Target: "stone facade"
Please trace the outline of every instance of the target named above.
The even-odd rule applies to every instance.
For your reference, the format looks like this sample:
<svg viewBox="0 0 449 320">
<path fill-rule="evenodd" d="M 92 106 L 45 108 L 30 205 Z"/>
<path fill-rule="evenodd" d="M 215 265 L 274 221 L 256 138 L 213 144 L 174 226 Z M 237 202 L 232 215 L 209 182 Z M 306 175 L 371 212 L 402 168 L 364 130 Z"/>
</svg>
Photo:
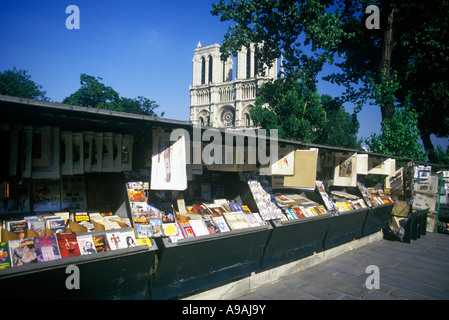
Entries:
<svg viewBox="0 0 449 320">
<path fill-rule="evenodd" d="M 277 62 L 273 63 L 272 67 L 261 66 L 256 59 L 257 45 L 252 45 L 248 48 L 242 48 L 236 58 L 236 71 L 234 76 L 233 60 L 230 56 L 225 62 L 220 59 L 220 44 L 214 44 L 202 47 L 200 43 L 194 51 L 193 64 L 193 77 L 190 89 L 190 122 L 224 128 L 236 128 L 234 129 L 253 127 L 248 111 L 254 106 L 258 89 L 264 82 L 277 77 Z M 261 71 L 262 67 L 265 71 L 263 76 Z"/>
</svg>

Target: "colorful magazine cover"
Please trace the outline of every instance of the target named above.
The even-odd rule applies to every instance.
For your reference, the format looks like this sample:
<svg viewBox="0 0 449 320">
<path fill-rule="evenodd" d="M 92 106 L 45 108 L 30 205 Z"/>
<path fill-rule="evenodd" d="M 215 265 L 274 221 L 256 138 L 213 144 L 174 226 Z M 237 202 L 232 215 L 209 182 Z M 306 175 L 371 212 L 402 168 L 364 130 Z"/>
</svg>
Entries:
<svg viewBox="0 0 449 320">
<path fill-rule="evenodd" d="M 13 267 L 19 266 L 32 263 L 37 263 L 38 261 L 34 241 L 33 239 L 21 239 L 19 240 L 13 240 L 9 241 L 9 249 L 10 253 L 11 265 Z"/>
<path fill-rule="evenodd" d="M 61 257 L 55 234 L 49 236 L 40 237 L 34 239 L 36 253 L 38 262 L 42 262 L 56 260 L 60 259 Z"/>
<path fill-rule="evenodd" d="M 83 255 L 96 254 L 97 252 L 96 247 L 95 249 L 94 241 L 92 235 L 79 235 L 78 234 L 77 239 L 81 254 Z"/>
<path fill-rule="evenodd" d="M 62 259 L 63 258 L 65 258 L 82 255 L 81 254 L 77 240 L 76 234 L 72 232 L 62 232 L 64 233 L 59 233 L 56 235 Z"/>
<path fill-rule="evenodd" d="M 8 242 L 6 241 L 2 241 L 4 242 L 0 242 L 0 269 L 5 269 L 10 267 L 11 266 L 10 259 Z"/>
</svg>

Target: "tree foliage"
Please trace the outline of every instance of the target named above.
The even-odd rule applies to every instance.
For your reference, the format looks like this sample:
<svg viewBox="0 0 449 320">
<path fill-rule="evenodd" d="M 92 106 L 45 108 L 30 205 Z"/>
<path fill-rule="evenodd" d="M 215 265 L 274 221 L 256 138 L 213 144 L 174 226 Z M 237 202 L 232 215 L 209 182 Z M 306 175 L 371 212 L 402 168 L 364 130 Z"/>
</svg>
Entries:
<svg viewBox="0 0 449 320">
<path fill-rule="evenodd" d="M 4 95 L 17 97 L 45 101 L 49 101 L 49 99 L 46 95 L 46 91 L 44 91 L 42 86 L 37 84 L 31 80 L 31 76 L 29 75 L 27 70 L 18 70 L 15 66 L 12 70 L 6 70 L 0 73 L 0 94 Z"/>
<path fill-rule="evenodd" d="M 430 138 L 434 135 L 440 138 L 449 136 L 449 81 L 447 76 L 449 69 L 449 27 L 448 22 L 449 0 L 427 2 L 418 0 L 403 1 L 391 0 L 290 0 L 221 0 L 213 6 L 212 14 L 220 16 L 221 20 L 233 22 L 225 35 L 221 50 L 223 58 L 231 53 L 235 55 L 240 48 L 252 42 L 264 44 L 259 52 L 262 63 L 268 64 L 276 58 L 283 56 L 285 75 L 301 81 L 312 91 L 315 87 L 317 75 L 325 63 L 332 63 L 337 53 L 340 58 L 336 64 L 342 70 L 324 78 L 329 81 L 346 88 L 341 101 L 357 104 L 357 112 L 366 104 L 375 104 L 381 108 L 382 126 L 392 124 L 384 123 L 395 115 L 394 109 L 413 110 L 417 113 L 417 127 L 430 161 L 436 162 L 437 157 Z M 380 10 L 380 29 L 368 29 L 365 24 L 368 15 L 364 13 L 368 5 L 376 5 Z"/>
<path fill-rule="evenodd" d="M 80 74 L 80 80 L 81 88 L 64 99 L 61 103 L 87 107 L 124 112 L 154 116 L 159 116 L 154 110 L 159 107 L 156 102 L 144 97 L 140 96 L 136 99 L 133 99 L 122 97 L 112 88 L 100 82 L 101 77 L 95 77 L 85 74 Z M 164 115 L 163 111 L 160 116 Z"/>
<path fill-rule="evenodd" d="M 226 59 L 231 53 L 235 55 L 243 46 L 247 46 L 251 43 L 258 43 L 263 44 L 258 57 L 262 63 L 270 66 L 273 60 L 282 56 L 284 60 L 283 67 L 287 76 L 302 80 L 311 90 L 315 87 L 317 75 L 321 70 L 324 63 L 333 61 L 333 53 L 343 34 L 340 27 L 338 14 L 327 10 L 332 1 L 303 0 L 297 1 L 271 0 L 251 0 L 243 1 L 231 0 L 229 4 L 223 0 L 213 5 L 212 15 L 220 16 L 221 21 L 231 21 L 235 22 L 226 33 L 221 47 L 222 57 Z"/>
<path fill-rule="evenodd" d="M 338 101 L 327 95 L 320 97 L 316 92 L 310 91 L 304 83 L 295 80 L 283 79 L 279 79 L 272 82 L 265 83 L 260 90 L 256 100 L 256 106 L 250 112 L 254 124 L 266 129 L 277 129 L 279 137 L 287 139 L 297 140 L 312 143 L 323 144 L 327 144 L 344 147 L 359 147 L 356 136 L 358 130 L 359 124 L 355 115 L 349 115 Z"/>
<path fill-rule="evenodd" d="M 373 152 L 390 155 L 409 157 L 421 161 L 426 161 L 426 154 L 421 143 L 419 143 L 420 135 L 417 127 L 418 119 L 418 114 L 413 110 L 406 108 L 395 108 L 393 116 L 389 119 L 385 120 L 381 129 L 381 134 L 373 134 L 365 141 Z"/>
<path fill-rule="evenodd" d="M 447 13 L 449 9 L 449 0 L 428 2 L 417 0 L 405 1 L 384 0 L 370 1 L 353 1 L 337 1 L 340 5 L 341 23 L 347 36 L 338 44 L 338 53 L 344 57 L 343 62 L 336 64 L 343 70 L 326 78 L 330 81 L 346 87 L 344 98 L 361 106 L 371 99 L 375 99 L 375 95 L 383 85 L 387 85 L 391 79 L 381 67 L 386 37 L 385 31 L 391 22 L 392 32 L 389 41 L 391 52 L 388 72 L 396 74 L 398 87 L 389 102 L 403 108 L 407 102 L 418 115 L 418 129 L 423 143 L 431 162 L 436 162 L 434 148 L 430 139 L 432 134 L 440 138 L 449 136 L 449 81 L 447 75 L 449 68 L 449 37 Z M 380 9 L 380 29 L 367 29 L 364 25 L 366 16 L 360 14 L 368 4 L 376 4 Z M 392 115 L 386 116 L 382 112 L 382 120 L 388 119 Z M 393 15 L 391 21 L 388 20 L 389 14 Z M 389 91 L 387 87 L 381 90 Z"/>
</svg>

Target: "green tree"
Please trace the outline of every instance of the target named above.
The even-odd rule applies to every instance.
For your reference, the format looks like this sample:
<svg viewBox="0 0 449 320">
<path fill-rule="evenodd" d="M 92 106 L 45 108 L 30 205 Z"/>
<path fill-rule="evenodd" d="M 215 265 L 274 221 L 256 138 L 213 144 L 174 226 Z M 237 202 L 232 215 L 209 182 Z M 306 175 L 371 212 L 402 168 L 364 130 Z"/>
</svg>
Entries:
<svg viewBox="0 0 449 320">
<path fill-rule="evenodd" d="M 349 114 L 345 110 L 341 101 L 337 99 L 335 99 L 328 95 L 321 95 L 321 103 L 327 115 L 327 123 L 325 127 L 326 135 L 325 144 L 333 146 L 356 149 L 360 149 L 361 145 L 357 138 L 357 134 L 360 126 L 356 113 Z"/>
<path fill-rule="evenodd" d="M 261 62 L 269 66 L 275 58 L 283 57 L 283 66 L 286 76 L 301 80 L 311 90 L 315 89 L 317 75 L 322 69 L 324 63 L 333 61 L 335 50 L 343 35 L 343 31 L 340 27 L 339 14 L 328 10 L 329 6 L 333 1 L 304 0 L 296 1 L 274 0 L 249 0 L 243 1 L 231 0 L 229 4 L 222 0 L 213 5 L 212 15 L 220 16 L 221 21 L 230 21 L 234 22 L 228 29 L 221 47 L 222 59 L 232 54 L 236 55 L 241 48 L 252 43 L 264 44 L 258 52 L 258 57 Z"/>
<path fill-rule="evenodd" d="M 419 131 L 417 127 L 418 119 L 418 114 L 412 109 L 406 108 L 395 108 L 393 115 L 390 119 L 384 120 L 380 135 L 373 133 L 370 138 L 365 140 L 371 151 L 378 153 L 407 157 L 409 157 L 419 161 L 426 161 L 427 156 L 420 141 Z"/>
<path fill-rule="evenodd" d="M 445 152 L 441 146 L 438 146 L 435 151 L 436 159 L 437 159 L 437 163 L 447 165 L 449 165 L 449 146 L 447 147 Z"/>
<path fill-rule="evenodd" d="M 392 107 L 408 105 L 418 113 L 418 127 L 421 139 L 431 162 L 436 162 L 434 148 L 430 138 L 432 134 L 441 138 L 449 136 L 449 82 L 446 77 L 449 70 L 449 38 L 447 13 L 449 9 L 449 0 L 427 2 L 418 0 L 402 1 L 387 0 L 367 1 L 338 1 L 342 28 L 346 35 L 338 45 L 338 54 L 344 57 L 343 62 L 336 64 L 343 70 L 326 78 L 332 82 L 346 87 L 344 99 L 355 103 L 360 107 L 373 98 L 381 108 L 382 120 L 386 120 L 392 117 Z M 365 24 L 366 15 L 362 14 L 369 3 L 380 7 L 380 29 L 366 29 Z M 395 80 L 400 85 L 391 99 L 380 101 L 375 99 L 380 87 L 388 84 Z M 398 79 L 393 79 L 393 73 Z M 383 90 L 388 91 L 386 86 Z"/>
<path fill-rule="evenodd" d="M 0 94 L 4 95 L 17 97 L 45 101 L 51 101 L 46 95 L 46 91 L 44 91 L 42 86 L 37 84 L 31 80 L 31 76 L 29 75 L 27 70 L 18 70 L 15 66 L 12 70 L 6 70 L 0 73 Z"/>
<path fill-rule="evenodd" d="M 250 111 L 250 115 L 255 125 L 260 126 L 265 129 L 277 129 L 279 137 L 287 139 L 299 140 L 307 142 L 322 142 L 324 134 L 324 128 L 326 121 L 326 114 L 320 103 L 320 99 L 318 94 L 309 92 L 301 82 L 283 79 L 279 79 L 272 82 L 265 83 L 259 91 L 254 108 Z"/>
<path fill-rule="evenodd" d="M 164 116 L 164 111 L 159 115 L 154 111 L 159 107 L 156 102 L 144 97 L 140 96 L 136 99 L 122 97 L 112 88 L 100 82 L 101 77 L 95 77 L 85 74 L 80 74 L 80 80 L 81 88 L 64 99 L 61 103 L 86 107 L 125 112 L 153 116 Z"/>
<path fill-rule="evenodd" d="M 272 82 L 265 83 L 261 88 L 256 99 L 256 106 L 250 111 L 250 115 L 253 120 L 254 124 L 268 130 L 277 128 L 279 137 L 287 139 L 297 140 L 311 143 L 324 144 L 343 147 L 358 148 L 357 135 L 359 124 L 355 114 L 351 115 L 346 112 L 341 104 L 328 95 L 319 96 L 315 91 L 310 91 L 305 83 L 289 79 L 279 79 Z"/>
</svg>

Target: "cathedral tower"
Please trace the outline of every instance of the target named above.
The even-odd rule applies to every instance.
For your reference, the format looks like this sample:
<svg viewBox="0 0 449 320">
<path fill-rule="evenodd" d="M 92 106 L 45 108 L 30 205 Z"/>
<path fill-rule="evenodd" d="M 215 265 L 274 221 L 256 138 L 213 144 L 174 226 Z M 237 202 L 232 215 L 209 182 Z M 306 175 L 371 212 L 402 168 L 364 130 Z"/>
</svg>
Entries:
<svg viewBox="0 0 449 320">
<path fill-rule="evenodd" d="M 252 44 L 249 48 L 242 48 L 235 59 L 237 67 L 234 76 L 233 60 L 230 56 L 225 62 L 220 59 L 220 44 L 214 44 L 202 47 L 200 42 L 194 51 L 193 64 L 193 73 L 192 86 L 190 86 L 190 122 L 224 128 L 247 128 L 253 126 L 248 112 L 255 104 L 255 100 L 258 89 L 265 82 L 277 78 L 277 60 L 270 69 L 260 64 L 256 57 L 257 46 Z M 262 67 L 265 72 L 262 77 Z"/>
</svg>

